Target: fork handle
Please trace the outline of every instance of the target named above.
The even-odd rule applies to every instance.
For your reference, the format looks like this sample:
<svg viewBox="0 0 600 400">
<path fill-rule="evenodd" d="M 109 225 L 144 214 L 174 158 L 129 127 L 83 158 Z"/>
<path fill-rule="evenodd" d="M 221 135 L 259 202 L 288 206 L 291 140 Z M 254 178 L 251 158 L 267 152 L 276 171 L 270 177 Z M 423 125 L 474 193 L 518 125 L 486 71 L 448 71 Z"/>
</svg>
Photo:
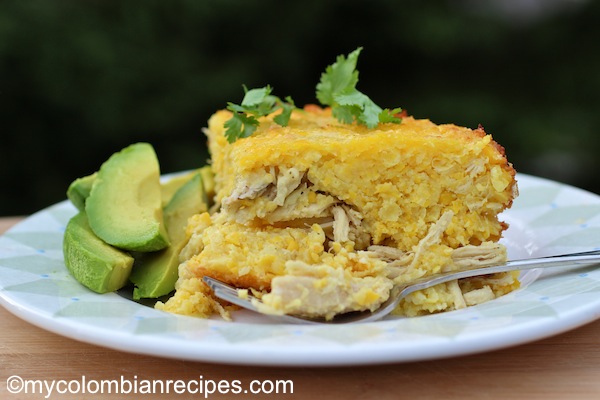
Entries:
<svg viewBox="0 0 600 400">
<path fill-rule="evenodd" d="M 504 264 L 488 267 L 481 267 L 463 271 L 442 273 L 437 276 L 427 276 L 415 281 L 410 282 L 405 285 L 398 285 L 394 286 L 388 300 L 382 304 L 380 308 L 369 317 L 363 320 L 364 322 L 373 321 L 381 318 L 382 315 L 387 315 L 397 306 L 401 299 L 413 292 L 431 287 L 435 285 L 453 280 L 504 272 L 520 270 L 527 270 L 539 268 L 547 268 L 578 265 L 590 265 L 596 263 L 600 263 L 600 250 L 594 250 L 592 251 L 566 254 L 551 256 L 527 259 L 509 261 Z"/>
<path fill-rule="evenodd" d="M 582 252 L 519 260 L 509 261 L 501 265 L 471 269 L 457 272 L 453 272 L 443 273 L 436 277 L 431 276 L 422 278 L 423 282 L 414 281 L 405 287 L 398 287 L 403 295 L 409 294 L 404 291 L 410 289 L 409 293 L 415 291 L 423 289 L 452 280 L 484 275 L 520 270 L 527 270 L 541 268 L 548 268 L 565 266 L 584 265 L 588 265 L 596 263 L 600 263 L 600 250 L 594 250 L 592 251 Z"/>
<path fill-rule="evenodd" d="M 575 265 L 590 265 L 600 261 L 600 250 L 595 250 L 591 251 L 558 255 L 535 258 L 509 261 L 506 264 L 495 267 L 489 267 L 493 269 L 497 268 L 499 272 L 505 272 L 515 270 L 526 270 L 538 268 L 546 268 Z"/>
</svg>

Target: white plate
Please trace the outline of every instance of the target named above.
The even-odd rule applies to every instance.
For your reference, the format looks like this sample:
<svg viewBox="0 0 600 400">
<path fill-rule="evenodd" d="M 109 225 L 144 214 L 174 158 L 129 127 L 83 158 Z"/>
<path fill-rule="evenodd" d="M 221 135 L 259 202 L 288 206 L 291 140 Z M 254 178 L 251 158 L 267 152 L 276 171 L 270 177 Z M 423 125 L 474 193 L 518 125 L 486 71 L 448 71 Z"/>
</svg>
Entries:
<svg viewBox="0 0 600 400">
<path fill-rule="evenodd" d="M 400 318 L 359 325 L 325 326 L 281 325 L 261 316 L 239 311 L 235 323 L 214 319 L 206 320 L 167 314 L 128 300 L 114 293 L 99 295 L 84 288 L 69 275 L 63 263 L 62 236 L 67 222 L 76 210 L 65 201 L 38 212 L 17 225 L 0 238 L 0 303 L 11 312 L 37 326 L 74 339 L 124 351 L 172 358 L 240 364 L 271 365 L 352 365 L 433 359 L 482 352 L 528 342 L 569 330 L 600 318 L 600 269 L 592 267 L 543 275 L 533 273 L 525 274 L 523 288 L 488 303 L 457 311 L 409 319 Z M 503 218 L 510 226 L 503 240 L 512 259 L 588 250 L 600 248 L 600 197 L 573 187 L 534 177 L 520 174 L 518 178 L 521 195 Z"/>
</svg>

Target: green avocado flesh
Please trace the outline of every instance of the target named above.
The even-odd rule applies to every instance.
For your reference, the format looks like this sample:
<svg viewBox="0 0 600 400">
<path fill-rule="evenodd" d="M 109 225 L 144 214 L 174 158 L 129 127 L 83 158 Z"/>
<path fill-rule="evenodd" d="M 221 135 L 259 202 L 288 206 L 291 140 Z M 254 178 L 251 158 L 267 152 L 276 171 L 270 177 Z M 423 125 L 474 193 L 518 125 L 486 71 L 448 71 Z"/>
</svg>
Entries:
<svg viewBox="0 0 600 400">
<path fill-rule="evenodd" d="M 93 174 L 84 177 L 78 178 L 71 183 L 67 191 L 67 195 L 68 199 L 72 202 L 79 211 L 84 211 L 86 199 L 88 198 L 97 175 L 95 171 Z"/>
<path fill-rule="evenodd" d="M 174 242 L 179 243 L 187 239 L 185 232 L 188 220 L 192 216 L 199 213 L 206 212 L 208 208 L 208 202 L 203 185 L 202 177 L 200 173 L 196 173 L 193 177 L 180 187 L 164 209 L 164 217 L 170 239 Z"/>
<path fill-rule="evenodd" d="M 146 143 L 138 143 L 129 146 L 121 151 L 112 155 L 101 167 L 93 183 L 89 196 L 85 202 L 85 210 L 90 226 L 95 234 L 107 243 L 124 250 L 139 251 L 156 251 L 167 247 L 169 243 L 168 234 L 163 220 L 159 163 L 152 146 Z"/>
<path fill-rule="evenodd" d="M 135 260 L 130 255 L 107 244 L 96 236 L 91 229 L 84 213 L 79 213 L 69 221 L 64 235 L 63 250 L 66 267 L 76 280 L 90 289 L 98 293 L 112 292 L 121 288 L 127 284 Z"/>
<path fill-rule="evenodd" d="M 92 290 L 102 293 L 118 290 L 130 282 L 134 284 L 133 299 L 161 297 L 172 292 L 178 278 L 179 256 L 188 239 L 185 231 L 188 219 L 193 215 L 207 211 L 209 205 L 207 190 L 214 196 L 214 179 L 209 165 L 161 183 L 159 164 L 152 145 L 145 143 L 136 143 L 113 155 L 100 167 L 99 171 L 73 181 L 67 191 L 67 196 L 80 212 L 70 220 L 65 232 L 63 250 L 66 266 L 75 279 Z"/>
<path fill-rule="evenodd" d="M 196 214 L 207 211 L 207 200 L 203 185 L 201 174 L 197 173 L 176 191 L 164 209 L 164 218 L 171 244 L 168 248 L 159 252 L 143 254 L 137 259 L 130 278 L 131 282 L 135 284 L 133 299 L 160 297 L 173 291 L 178 277 L 179 255 L 187 240 L 185 229 L 189 218 Z"/>
<path fill-rule="evenodd" d="M 161 184 L 161 188 L 162 204 L 164 208 L 167 205 L 173 197 L 177 190 L 193 177 L 197 172 L 193 171 L 191 172 L 176 176 Z"/>
<path fill-rule="evenodd" d="M 214 174 L 210 165 L 206 165 L 198 170 L 201 175 L 204 189 L 205 193 L 207 197 L 208 204 L 210 205 L 211 201 L 215 195 L 215 183 Z"/>
</svg>

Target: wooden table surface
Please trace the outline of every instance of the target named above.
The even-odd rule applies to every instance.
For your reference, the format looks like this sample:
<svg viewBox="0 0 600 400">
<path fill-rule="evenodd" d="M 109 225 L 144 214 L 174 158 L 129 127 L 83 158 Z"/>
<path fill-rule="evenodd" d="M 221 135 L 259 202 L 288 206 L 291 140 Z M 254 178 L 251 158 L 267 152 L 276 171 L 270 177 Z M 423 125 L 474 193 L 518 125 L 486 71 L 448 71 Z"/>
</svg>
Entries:
<svg viewBox="0 0 600 400">
<path fill-rule="evenodd" d="M 293 382 L 293 394 L 210 394 L 207 398 L 300 399 L 418 399 L 422 398 L 533 399 L 600 399 L 600 320 L 566 333 L 528 344 L 482 354 L 432 361 L 372 366 L 322 368 L 248 367 L 164 359 L 150 356 L 134 355 L 83 343 L 48 332 L 26 323 L 0 307 L 0 399 L 44 399 L 44 393 L 9 393 L 9 377 L 16 376 L 22 379 L 55 382 L 59 389 L 71 381 L 94 380 L 115 380 L 123 376 L 131 380 L 198 380 L 201 375 L 204 381 L 239 381 L 247 385 L 254 380 L 266 381 L 287 380 Z M 130 394 L 63 395 L 53 392 L 51 399 L 74 398 L 105 399 L 136 398 Z M 0 235 L 21 219 L 14 218 L 0 218 Z M 173 394 L 157 397 L 178 399 L 203 398 L 205 394 Z"/>
</svg>

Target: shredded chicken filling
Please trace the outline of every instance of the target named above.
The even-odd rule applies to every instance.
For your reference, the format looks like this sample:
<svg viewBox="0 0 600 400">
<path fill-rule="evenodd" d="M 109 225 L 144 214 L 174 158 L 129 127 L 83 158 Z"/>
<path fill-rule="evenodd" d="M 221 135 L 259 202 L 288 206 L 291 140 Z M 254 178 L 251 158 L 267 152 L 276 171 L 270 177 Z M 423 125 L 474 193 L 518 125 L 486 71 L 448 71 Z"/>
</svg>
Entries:
<svg viewBox="0 0 600 400">
<path fill-rule="evenodd" d="M 260 223 L 280 227 L 309 227 L 315 223 L 321 226 L 326 236 L 327 244 L 333 253 L 350 257 L 368 259 L 371 265 L 380 265 L 366 274 L 350 269 L 325 263 L 309 264 L 299 261 L 288 261 L 285 265 L 285 274 L 272 278 L 270 292 L 263 294 L 259 307 L 261 312 L 276 314 L 293 314 L 331 318 L 338 314 L 358 310 L 374 310 L 388 298 L 392 286 L 396 283 L 403 283 L 432 273 L 495 265 L 506 261 L 505 247 L 500 244 L 489 242 L 452 249 L 440 245 L 442 238 L 454 215 L 451 211 L 444 212 L 435 223 L 431 225 L 425 237 L 410 251 L 404 251 L 389 245 L 373 244 L 370 235 L 362 225 L 363 217 L 359 211 L 333 195 L 315 190 L 306 173 L 295 168 L 270 167 L 238 181 L 230 195 L 221 202 L 221 212 L 237 223 L 244 224 L 254 223 L 258 217 Z M 496 296 L 489 285 L 465 291 L 457 280 L 446 284 L 446 288 L 453 298 L 451 308 L 458 309 L 490 300 Z M 431 271 L 427 266 L 432 252 L 446 255 L 440 263 L 439 271 Z M 348 244 L 351 252 L 340 251 Z"/>
</svg>

